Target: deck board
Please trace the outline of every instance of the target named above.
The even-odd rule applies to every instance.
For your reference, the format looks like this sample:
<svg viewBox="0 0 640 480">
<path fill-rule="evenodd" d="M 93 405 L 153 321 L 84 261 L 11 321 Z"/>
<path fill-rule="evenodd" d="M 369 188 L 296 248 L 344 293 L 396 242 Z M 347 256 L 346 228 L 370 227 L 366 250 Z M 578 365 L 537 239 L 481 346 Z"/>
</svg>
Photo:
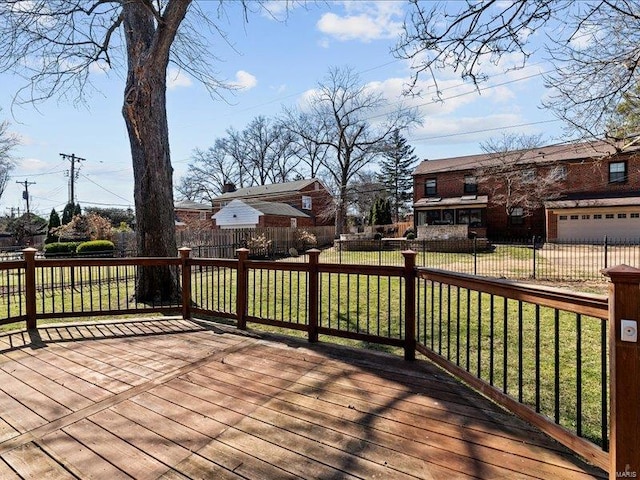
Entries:
<svg viewBox="0 0 640 480">
<path fill-rule="evenodd" d="M 0 336 L 0 478 L 192 479 L 197 478 L 236 479 L 350 478 L 413 479 L 574 479 L 607 478 L 605 473 L 579 459 L 533 427 L 507 413 L 425 361 L 407 362 L 390 355 L 267 335 L 248 335 L 227 326 L 171 318 L 100 323 L 64 324 Z"/>
</svg>

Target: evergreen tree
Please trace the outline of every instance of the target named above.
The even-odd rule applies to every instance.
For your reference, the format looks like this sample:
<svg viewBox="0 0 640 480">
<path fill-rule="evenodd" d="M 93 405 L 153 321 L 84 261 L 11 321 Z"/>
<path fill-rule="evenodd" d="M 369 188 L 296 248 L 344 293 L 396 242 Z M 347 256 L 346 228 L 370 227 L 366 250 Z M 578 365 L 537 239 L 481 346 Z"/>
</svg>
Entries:
<svg viewBox="0 0 640 480">
<path fill-rule="evenodd" d="M 412 175 L 415 164 L 418 160 L 418 156 L 414 155 L 414 149 L 407 142 L 398 129 L 395 130 L 384 149 L 380 165 L 381 169 L 379 176 L 379 180 L 385 187 L 391 201 L 391 209 L 394 222 L 399 221 L 400 213 L 406 208 L 406 204 L 412 199 L 412 193 L 413 179 Z"/>
<path fill-rule="evenodd" d="M 61 226 L 61 221 L 59 216 L 55 209 L 52 209 L 48 225 L 47 237 L 44 243 L 51 243 L 57 240 L 57 236 L 52 234 L 51 230 L 60 226 Z"/>
<path fill-rule="evenodd" d="M 74 215 L 74 211 L 75 205 L 72 203 L 68 203 L 64 208 L 61 220 L 61 224 L 64 225 L 70 222 L 72 219 Z"/>
<path fill-rule="evenodd" d="M 79 204 L 74 204 L 73 215 L 74 216 L 81 215 L 82 213 L 81 208 Z"/>
<path fill-rule="evenodd" d="M 369 221 L 370 225 L 388 225 L 392 223 L 391 204 L 390 199 L 377 198 L 372 207 L 370 212 Z"/>
</svg>

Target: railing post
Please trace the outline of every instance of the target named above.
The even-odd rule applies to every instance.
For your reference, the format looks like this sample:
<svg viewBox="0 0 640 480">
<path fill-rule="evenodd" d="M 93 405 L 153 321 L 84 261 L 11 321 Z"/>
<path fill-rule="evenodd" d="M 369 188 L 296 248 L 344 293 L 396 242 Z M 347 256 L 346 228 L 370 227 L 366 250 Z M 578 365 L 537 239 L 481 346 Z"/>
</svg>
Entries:
<svg viewBox="0 0 640 480">
<path fill-rule="evenodd" d="M 607 269 L 608 267 L 608 239 L 607 235 L 605 235 L 604 240 L 604 268 Z"/>
<path fill-rule="evenodd" d="M 308 296 L 308 325 L 309 329 L 308 334 L 308 341 L 314 343 L 318 341 L 319 301 L 319 276 L 318 267 L 320 250 L 316 249 L 312 249 L 307 251 L 309 258 Z"/>
<path fill-rule="evenodd" d="M 27 319 L 26 324 L 28 330 L 32 330 L 37 328 L 36 308 L 36 283 L 35 260 L 37 249 L 30 247 L 22 250 L 25 262 L 25 297 Z"/>
<path fill-rule="evenodd" d="M 191 319 L 191 264 L 188 262 L 192 249 L 187 247 L 183 247 L 179 249 L 179 254 L 181 258 L 181 270 L 182 276 L 181 280 L 182 288 L 182 315 L 183 319 Z"/>
<path fill-rule="evenodd" d="M 405 298 L 405 337 L 404 354 L 405 360 L 415 360 L 416 338 L 416 320 L 415 301 L 416 295 L 415 291 L 416 287 L 416 271 L 415 267 L 416 257 L 416 252 L 411 250 L 407 250 L 402 252 L 404 259 Z"/>
<path fill-rule="evenodd" d="M 640 402 L 640 345 L 637 340 L 638 324 L 640 320 L 640 269 L 622 265 L 602 271 L 611 281 L 609 288 L 610 404 L 610 458 L 609 479 L 624 478 L 640 478 Z M 623 320 L 631 321 L 623 326 Z M 635 328 L 635 341 L 633 337 L 633 328 Z"/>
<path fill-rule="evenodd" d="M 238 260 L 238 264 L 236 292 L 237 328 L 241 330 L 246 330 L 246 318 L 248 310 L 248 305 L 247 301 L 248 295 L 248 270 L 246 264 L 247 259 L 248 261 L 249 249 L 245 248 L 240 248 L 236 250 Z"/>
</svg>

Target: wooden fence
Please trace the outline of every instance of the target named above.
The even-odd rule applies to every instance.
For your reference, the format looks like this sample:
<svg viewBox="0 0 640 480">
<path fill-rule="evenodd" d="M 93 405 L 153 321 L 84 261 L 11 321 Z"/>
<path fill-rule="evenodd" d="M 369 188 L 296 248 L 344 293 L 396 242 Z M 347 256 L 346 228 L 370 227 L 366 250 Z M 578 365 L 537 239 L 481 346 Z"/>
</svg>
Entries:
<svg viewBox="0 0 640 480">
<path fill-rule="evenodd" d="M 29 329 L 37 328 L 38 319 L 156 312 L 179 313 L 186 318 L 196 315 L 231 319 L 242 330 L 251 322 L 305 332 L 311 343 L 327 335 L 403 349 L 405 358 L 412 361 L 419 352 L 515 413 L 534 424 L 598 466 L 608 470 L 612 479 L 630 472 L 640 472 L 640 347 L 632 332 L 640 318 L 640 268 L 614 267 L 605 272 L 611 283 L 609 300 L 601 297 L 415 267 L 415 252 L 404 251 L 404 266 L 342 265 L 319 263 L 319 250 L 310 251 L 308 263 L 274 262 L 249 260 L 249 250 L 240 248 L 235 259 L 190 258 L 191 248 L 182 248 L 180 258 L 75 259 L 55 260 L 35 258 L 35 249 L 24 250 L 25 260 L 0 263 L 0 324 L 24 322 Z M 173 269 L 183 296 L 171 302 L 142 304 L 135 301 L 135 282 L 139 269 L 157 266 Z"/>
</svg>

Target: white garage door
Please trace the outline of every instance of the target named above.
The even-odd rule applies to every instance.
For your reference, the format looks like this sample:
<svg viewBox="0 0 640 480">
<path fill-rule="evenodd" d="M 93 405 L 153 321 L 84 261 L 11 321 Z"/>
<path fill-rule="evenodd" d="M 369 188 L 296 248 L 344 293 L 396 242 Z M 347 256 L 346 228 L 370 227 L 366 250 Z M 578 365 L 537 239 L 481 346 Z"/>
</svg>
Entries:
<svg viewBox="0 0 640 480">
<path fill-rule="evenodd" d="M 627 241 L 636 241 L 640 240 L 640 213 L 632 213 L 584 214 L 560 214 L 558 218 L 558 240 L 583 241 L 602 241 L 605 236 L 612 241 L 616 240 Z"/>
</svg>

